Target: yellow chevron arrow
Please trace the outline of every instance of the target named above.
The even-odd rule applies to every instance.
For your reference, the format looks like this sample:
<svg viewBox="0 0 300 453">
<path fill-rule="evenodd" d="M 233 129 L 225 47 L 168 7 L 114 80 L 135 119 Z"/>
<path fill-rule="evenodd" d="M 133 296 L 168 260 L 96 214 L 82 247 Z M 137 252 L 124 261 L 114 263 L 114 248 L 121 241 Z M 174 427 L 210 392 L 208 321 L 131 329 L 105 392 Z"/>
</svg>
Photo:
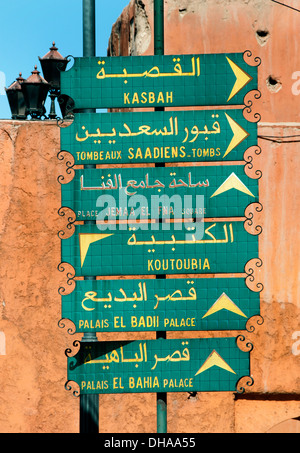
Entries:
<svg viewBox="0 0 300 453">
<path fill-rule="evenodd" d="M 210 198 L 211 198 L 229 190 L 234 188 L 235 189 L 253 197 L 255 197 L 251 192 L 245 185 L 236 175 L 233 171 L 231 174 L 211 196 Z"/>
<path fill-rule="evenodd" d="M 234 374 L 236 374 L 234 371 L 225 361 L 215 350 L 213 350 L 201 367 L 199 369 L 195 375 L 201 374 L 201 373 L 214 366 L 216 366 Z"/>
<path fill-rule="evenodd" d="M 236 122 L 227 114 L 225 113 L 227 119 L 233 133 L 234 134 L 231 141 L 228 146 L 224 155 L 223 158 L 228 154 L 245 139 L 251 134 L 247 132 Z"/>
<path fill-rule="evenodd" d="M 81 267 L 83 266 L 89 247 L 91 243 L 99 241 L 109 236 L 113 235 L 113 233 L 111 234 L 99 234 L 95 233 L 91 234 L 85 233 L 80 233 L 79 236 L 80 251 L 81 263 Z"/>
<path fill-rule="evenodd" d="M 240 316 L 247 317 L 231 299 L 227 296 L 225 292 L 222 293 L 222 294 L 211 307 L 202 318 L 202 319 L 215 313 L 223 309 L 230 311 Z"/>
<path fill-rule="evenodd" d="M 226 58 L 227 60 L 236 77 L 236 80 L 231 92 L 227 100 L 227 102 L 235 96 L 246 84 L 250 82 L 253 78 L 238 66 L 231 60 L 227 57 Z"/>
</svg>

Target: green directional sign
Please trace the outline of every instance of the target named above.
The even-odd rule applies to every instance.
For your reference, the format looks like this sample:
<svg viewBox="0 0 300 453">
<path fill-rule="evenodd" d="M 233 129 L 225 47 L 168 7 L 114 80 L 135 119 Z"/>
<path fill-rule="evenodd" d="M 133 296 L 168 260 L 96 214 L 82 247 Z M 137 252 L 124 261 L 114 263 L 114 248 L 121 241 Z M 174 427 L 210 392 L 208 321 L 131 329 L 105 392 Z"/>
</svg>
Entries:
<svg viewBox="0 0 300 453">
<path fill-rule="evenodd" d="M 75 381 L 79 386 L 81 394 L 138 393 L 163 392 L 218 391 L 236 391 L 238 382 L 241 378 L 250 374 L 250 353 L 241 351 L 236 343 L 236 338 L 227 338 L 185 339 L 175 340 L 151 340 L 108 342 L 94 342 L 82 343 L 79 352 L 74 356 L 68 358 L 68 381 Z"/>
<path fill-rule="evenodd" d="M 77 113 L 71 125 L 61 128 L 61 149 L 70 152 L 74 158 L 76 164 L 144 163 L 159 162 L 181 162 L 232 161 L 243 160 L 244 150 L 257 144 L 257 124 L 248 122 L 243 115 L 243 111 L 235 109 L 225 110 L 214 110 L 135 112 L 95 113 Z"/>
<path fill-rule="evenodd" d="M 252 179 L 245 175 L 243 166 L 229 166 L 170 167 L 148 168 L 87 169 L 75 170 L 75 175 L 72 181 L 62 185 L 61 192 L 62 205 L 71 208 L 76 214 L 77 220 L 132 219 L 180 218 L 203 217 L 221 217 L 244 216 L 244 212 L 247 205 L 258 200 L 258 180 Z"/>
<path fill-rule="evenodd" d="M 62 317 L 70 320 L 74 323 L 77 332 L 171 331 L 236 330 L 244 329 L 249 318 L 259 314 L 260 293 L 249 290 L 242 278 L 180 278 L 176 279 L 141 279 L 77 281 L 74 291 L 68 295 L 62 295 Z"/>
<path fill-rule="evenodd" d="M 62 261 L 71 264 L 74 268 L 76 276 L 171 274 L 225 273 L 244 272 L 244 267 L 248 260 L 258 257 L 258 238 L 246 232 L 242 221 L 230 222 L 215 222 L 155 223 L 143 223 L 111 225 L 76 225 L 74 234 L 69 239 L 63 239 L 61 245 Z"/>
<path fill-rule="evenodd" d="M 118 57 L 101 57 L 75 58 L 73 67 L 69 70 L 61 73 L 61 94 L 67 95 L 74 100 L 74 109 L 91 108 L 131 108 L 160 106 L 165 107 L 231 105 L 242 105 L 246 93 L 257 88 L 257 67 L 250 66 L 244 61 L 242 53 L 224 54 L 167 55 Z"/>
</svg>

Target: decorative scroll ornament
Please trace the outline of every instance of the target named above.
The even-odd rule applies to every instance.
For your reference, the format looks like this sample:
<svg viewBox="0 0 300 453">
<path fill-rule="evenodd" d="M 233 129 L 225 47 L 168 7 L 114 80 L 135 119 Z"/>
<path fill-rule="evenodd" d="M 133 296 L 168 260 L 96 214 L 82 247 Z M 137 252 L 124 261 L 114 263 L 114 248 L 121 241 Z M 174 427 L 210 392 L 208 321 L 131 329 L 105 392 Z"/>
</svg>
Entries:
<svg viewBox="0 0 300 453">
<path fill-rule="evenodd" d="M 61 150 L 63 151 L 58 152 L 57 157 L 58 159 L 62 161 L 66 159 L 70 159 L 66 161 L 66 169 L 65 173 L 73 177 L 66 178 L 66 175 L 62 175 L 64 174 L 58 176 L 57 180 L 60 184 L 64 184 L 70 182 L 73 178 L 75 174 L 75 172 L 74 168 L 75 162 L 74 158 L 69 152 Z"/>
<path fill-rule="evenodd" d="M 246 119 L 251 122 L 257 122 L 259 121 L 261 117 L 259 113 L 253 113 L 252 111 L 253 99 L 258 100 L 261 96 L 261 92 L 258 90 L 252 90 L 245 95 L 244 100 L 245 107 L 243 110 L 243 114 Z M 250 50 L 246 50 L 243 54 L 243 58 L 246 63 L 250 66 L 257 67 L 261 64 L 261 59 L 258 57 L 254 57 L 251 51 Z"/>
<path fill-rule="evenodd" d="M 74 278 L 69 278 L 66 283 L 68 285 L 71 287 L 72 291 L 67 291 L 66 293 L 66 288 L 62 286 L 59 287 L 58 292 L 61 296 L 69 294 L 74 290 L 76 285 L 76 280 L 75 282 Z"/>
<path fill-rule="evenodd" d="M 249 333 L 253 333 L 255 330 L 255 328 L 254 323 L 255 323 L 260 326 L 261 325 L 264 323 L 264 319 L 261 315 L 257 314 L 259 315 L 255 315 L 248 319 L 247 323 L 246 324 L 246 329 Z"/>
<path fill-rule="evenodd" d="M 81 346 L 81 344 L 80 340 L 75 340 L 73 343 L 73 347 L 78 349 L 77 350 L 77 352 L 76 350 L 73 354 L 72 352 L 73 352 L 71 348 L 67 348 L 65 351 L 65 355 L 69 358 L 69 357 L 73 357 L 76 353 L 77 354 Z"/>
<path fill-rule="evenodd" d="M 79 386 L 76 382 L 69 380 L 65 383 L 65 389 L 68 391 L 72 391 L 74 397 L 79 397 L 80 395 L 80 390 Z M 77 388 L 73 389 L 72 385 L 75 385 L 76 387 Z"/>
<path fill-rule="evenodd" d="M 246 339 L 244 335 L 238 335 L 236 339 L 236 343 L 239 348 L 240 349 L 245 352 L 251 352 L 253 348 L 253 344 L 249 341 Z M 236 391 L 239 393 L 243 393 L 245 390 L 245 386 L 252 386 L 254 382 L 253 378 L 249 376 L 242 376 L 238 381 L 236 385 Z"/>
<path fill-rule="evenodd" d="M 75 161 L 73 156 L 72 155 L 72 154 L 67 151 L 63 150 L 62 150 L 57 153 L 57 158 L 62 161 L 63 160 L 67 158 L 72 160 L 66 162 L 66 167 L 67 165 L 68 169 L 73 167 L 75 165 Z M 69 174 L 71 170 L 70 169 L 68 174 Z"/>
<path fill-rule="evenodd" d="M 261 234 L 263 229 L 262 226 L 257 223 L 256 218 L 256 213 L 258 213 L 262 212 L 263 208 L 262 204 L 258 202 L 256 202 L 248 205 L 245 210 L 245 215 L 246 219 L 244 222 L 244 227 L 246 231 L 250 234 L 255 235 L 259 235 Z"/>
<path fill-rule="evenodd" d="M 253 179 L 259 179 L 263 176 L 261 170 L 255 168 L 253 164 L 255 160 L 255 155 L 257 156 L 261 154 L 261 148 L 257 145 L 253 146 L 252 146 L 246 150 L 243 157 L 246 163 L 244 167 L 244 170 L 247 176 Z"/>
<path fill-rule="evenodd" d="M 251 51 L 250 50 L 246 50 L 243 54 L 243 58 L 246 63 L 250 66 L 254 66 L 258 67 L 261 63 L 261 61 L 260 57 L 253 57 L 253 55 Z"/>
<path fill-rule="evenodd" d="M 58 212 L 59 216 L 64 217 L 66 214 L 66 212 L 69 212 L 68 221 L 69 222 L 66 227 L 72 234 L 68 235 L 68 237 L 72 235 L 73 234 L 75 230 L 75 226 L 74 224 L 76 220 L 76 215 L 74 211 L 72 209 L 65 206 L 63 206 L 59 208 Z M 65 235 L 65 231 L 64 230 L 60 230 L 58 233 L 58 237 L 61 239 L 63 239 Z"/>
<path fill-rule="evenodd" d="M 74 281 L 75 273 L 74 269 L 69 263 L 61 262 L 57 267 L 57 268 L 59 271 L 60 272 L 65 272 L 66 270 L 65 266 L 70 267 L 71 270 L 72 268 L 74 272 L 67 272 L 66 277 L 67 277 L 67 281 L 66 284 L 70 286 L 74 286 L 73 290 L 75 288 L 76 282 Z M 66 292 L 66 288 L 62 286 L 58 289 L 59 294 L 62 295 Z"/>
<path fill-rule="evenodd" d="M 262 266 L 263 262 L 260 258 L 255 258 L 248 261 L 245 266 L 245 271 L 247 275 L 245 279 L 246 286 L 251 290 L 261 292 L 264 288 L 263 283 L 259 282 L 253 285 L 250 283 L 254 283 L 256 279 L 256 274 Z"/>
<path fill-rule="evenodd" d="M 251 90 L 244 96 L 244 100 L 243 101 L 245 106 L 243 110 L 243 115 L 246 120 L 250 122 L 259 122 L 261 118 L 261 116 L 258 112 L 254 112 L 252 111 L 253 101 L 261 98 L 261 92 L 258 90 Z"/>
<path fill-rule="evenodd" d="M 72 391 L 73 395 L 73 396 L 77 397 L 80 396 L 80 388 L 78 384 L 75 381 L 69 380 L 65 383 L 65 389 L 68 391 Z M 73 353 L 72 355 L 72 350 L 71 348 L 67 348 L 65 351 L 65 354 L 68 358 L 71 357 L 76 354 L 77 350 L 74 355 Z M 79 340 L 75 340 L 73 343 L 73 346 L 79 350 L 81 345 L 80 341 Z M 76 386 L 74 390 L 73 388 L 74 384 Z M 72 367 L 72 363 L 70 363 L 70 367 Z"/>
<path fill-rule="evenodd" d="M 250 376 L 242 376 L 238 381 L 236 385 L 236 391 L 241 394 L 245 392 L 245 387 L 247 386 L 249 387 L 253 385 L 254 383 L 254 379 Z"/>
<path fill-rule="evenodd" d="M 247 341 L 246 337 L 243 335 L 238 335 L 236 338 L 236 343 L 240 350 L 241 350 L 244 352 L 251 352 L 253 348 L 253 344 L 249 341 Z"/>
<path fill-rule="evenodd" d="M 66 318 L 61 318 L 58 323 L 58 327 L 63 329 L 63 328 L 67 327 L 67 334 L 74 335 L 76 331 L 76 327 L 74 323 L 70 320 Z M 68 327 L 65 325 L 67 324 L 71 323 L 70 327 Z"/>
</svg>

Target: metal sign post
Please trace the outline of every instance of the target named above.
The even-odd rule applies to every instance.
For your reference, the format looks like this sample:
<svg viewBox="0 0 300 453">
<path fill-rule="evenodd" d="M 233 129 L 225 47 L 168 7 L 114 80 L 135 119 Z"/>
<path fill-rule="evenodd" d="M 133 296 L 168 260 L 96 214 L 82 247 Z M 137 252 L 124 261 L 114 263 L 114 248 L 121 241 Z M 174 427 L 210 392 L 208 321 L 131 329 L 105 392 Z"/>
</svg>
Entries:
<svg viewBox="0 0 300 453">
<path fill-rule="evenodd" d="M 164 0 L 154 0 L 154 55 L 164 55 Z M 167 433 L 167 392 L 159 392 L 156 394 L 157 410 L 157 433 Z M 166 331 L 156 331 L 156 339 L 166 339 Z M 164 107 L 156 107 L 154 112 L 164 111 Z M 164 166 L 164 163 L 156 163 L 155 166 Z M 159 275 L 155 278 L 165 278 L 165 275 Z"/>
<path fill-rule="evenodd" d="M 87 395 L 81 394 L 80 397 L 80 433 L 99 433 L 99 395 Z M 90 57 L 96 55 L 95 32 L 95 0 L 83 0 L 82 4 L 83 12 L 83 57 Z M 84 342 L 97 342 L 97 337 L 95 332 L 91 333 L 85 333 L 81 341 Z M 95 220 L 87 220 L 85 224 L 95 224 Z M 84 278 L 87 280 L 96 280 L 93 276 L 89 276 Z M 86 109 L 82 111 L 86 113 L 95 111 L 92 109 Z M 86 165 L 85 168 L 95 168 L 95 165 Z"/>
</svg>

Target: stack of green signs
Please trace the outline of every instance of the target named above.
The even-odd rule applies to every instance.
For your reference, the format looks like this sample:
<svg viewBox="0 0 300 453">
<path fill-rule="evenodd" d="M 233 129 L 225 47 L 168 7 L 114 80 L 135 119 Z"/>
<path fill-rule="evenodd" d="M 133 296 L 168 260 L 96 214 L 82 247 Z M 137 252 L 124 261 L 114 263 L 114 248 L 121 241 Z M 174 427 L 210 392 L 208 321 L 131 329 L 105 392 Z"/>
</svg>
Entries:
<svg viewBox="0 0 300 453">
<path fill-rule="evenodd" d="M 241 108 L 232 109 L 225 106 L 241 106 L 245 95 L 257 86 L 257 68 L 246 65 L 242 54 L 214 54 L 210 55 L 190 55 L 96 58 L 75 58 L 73 67 L 61 75 L 61 92 L 74 99 L 75 111 L 88 108 L 114 108 L 175 107 L 166 111 L 146 111 L 103 113 L 75 113 L 72 124 L 61 129 L 61 150 L 71 153 L 75 163 L 73 180 L 61 186 L 62 206 L 73 209 L 77 222 L 73 235 L 61 243 L 62 261 L 73 265 L 76 277 L 98 277 L 91 280 L 77 280 L 74 291 L 62 297 L 62 317 L 73 321 L 77 332 L 122 332 L 236 330 L 245 329 L 248 319 L 259 314 L 259 294 L 248 289 L 243 278 L 246 262 L 258 256 L 258 238 L 244 229 L 245 210 L 248 205 L 259 200 L 258 181 L 245 175 L 243 157 L 246 150 L 257 143 L 257 126 L 244 119 Z M 235 391 L 239 379 L 250 374 L 250 354 L 239 349 L 234 338 L 209 338 L 201 339 L 123 341 L 83 343 L 77 355 L 68 358 L 68 379 L 79 384 L 81 394 L 102 393 L 194 391 Z M 175 110 L 184 106 L 215 106 L 209 110 Z M 100 167 L 84 168 L 92 164 Z"/>
</svg>

